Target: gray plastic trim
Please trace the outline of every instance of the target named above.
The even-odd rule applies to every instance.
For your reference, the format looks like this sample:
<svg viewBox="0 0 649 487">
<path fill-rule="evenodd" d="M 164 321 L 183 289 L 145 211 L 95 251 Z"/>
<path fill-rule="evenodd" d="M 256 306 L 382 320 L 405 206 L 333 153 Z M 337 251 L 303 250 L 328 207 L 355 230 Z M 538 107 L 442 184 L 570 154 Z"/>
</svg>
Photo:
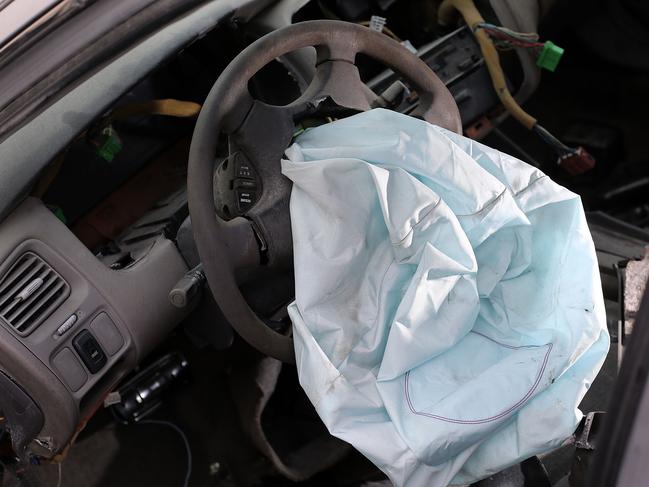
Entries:
<svg viewBox="0 0 649 487">
<path fill-rule="evenodd" d="M 38 199 L 28 198 L 0 226 L 0 273 L 13 264 L 14 260 L 27 251 L 34 252 L 58 272 L 70 285 L 71 293 L 56 311 L 28 336 L 22 337 L 7 325 L 0 321 L 0 369 L 24 388 L 44 413 L 45 423 L 39 435 L 40 445 L 48 445 L 44 452 L 32 445 L 42 455 L 51 455 L 68 442 L 80 420 L 100 404 L 105 394 L 170 332 L 185 316 L 185 312 L 173 307 L 167 299 L 168 292 L 186 272 L 187 267 L 174 244 L 163 238 L 157 241 L 147 255 L 128 269 L 117 271 L 104 266 Z M 65 347 L 73 350 L 72 340 L 81 330 L 90 328 L 92 321 L 105 312 L 125 341 L 109 359 L 107 364 L 98 374 L 89 374 L 84 384 L 69 383 L 64 371 L 55 369 L 54 360 Z M 69 330 L 59 337 L 56 331 L 73 313 L 79 317 Z"/>
<path fill-rule="evenodd" d="M 73 29 L 74 35 L 70 35 L 70 32 L 61 30 L 53 32 L 47 39 L 47 43 L 37 44 L 22 55 L 16 62 L 20 69 L 6 69 L 2 81 L 3 91 L 0 95 L 0 107 L 4 108 L 15 98 L 21 95 L 27 79 L 30 84 L 35 84 L 44 73 L 49 73 L 66 61 L 66 57 L 82 48 L 87 46 L 89 42 L 96 42 L 112 28 L 151 4 L 154 0 L 129 0 L 131 1 L 103 2 L 88 3 L 83 10 L 69 20 L 66 26 Z M 59 49 L 51 50 L 51 46 L 60 46 Z"/>
</svg>

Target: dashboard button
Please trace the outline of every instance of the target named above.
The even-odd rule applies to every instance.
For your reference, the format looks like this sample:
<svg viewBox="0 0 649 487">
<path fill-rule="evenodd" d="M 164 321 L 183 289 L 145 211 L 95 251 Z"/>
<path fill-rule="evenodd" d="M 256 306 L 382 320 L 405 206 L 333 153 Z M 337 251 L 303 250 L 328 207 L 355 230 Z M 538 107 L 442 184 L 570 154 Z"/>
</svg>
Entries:
<svg viewBox="0 0 649 487">
<path fill-rule="evenodd" d="M 72 314 L 63 324 L 61 324 L 55 333 L 59 336 L 61 336 L 71 329 L 74 324 L 76 323 L 78 318 L 76 314 Z"/>
<path fill-rule="evenodd" d="M 56 370 L 65 381 L 72 391 L 75 392 L 79 390 L 86 382 L 88 378 L 87 374 L 83 367 L 70 348 L 65 347 L 52 359 L 52 364 Z"/>
<path fill-rule="evenodd" d="M 111 356 L 118 352 L 124 344 L 124 339 L 112 320 L 106 313 L 102 312 L 94 318 L 89 326 L 97 340 L 107 354 Z"/>
<path fill-rule="evenodd" d="M 93 335 L 87 330 L 83 330 L 73 339 L 73 346 L 90 372 L 94 374 L 103 368 L 107 361 L 106 355 Z"/>
<path fill-rule="evenodd" d="M 245 178 L 254 179 L 254 173 L 252 167 L 242 156 L 238 156 L 236 160 L 236 178 Z"/>
<path fill-rule="evenodd" d="M 243 189 L 256 190 L 256 182 L 252 180 L 238 178 L 234 180 L 234 189 Z"/>
<path fill-rule="evenodd" d="M 256 201 L 256 192 L 247 190 L 237 190 L 236 193 L 238 210 L 242 212 L 246 211 L 253 206 Z"/>
</svg>

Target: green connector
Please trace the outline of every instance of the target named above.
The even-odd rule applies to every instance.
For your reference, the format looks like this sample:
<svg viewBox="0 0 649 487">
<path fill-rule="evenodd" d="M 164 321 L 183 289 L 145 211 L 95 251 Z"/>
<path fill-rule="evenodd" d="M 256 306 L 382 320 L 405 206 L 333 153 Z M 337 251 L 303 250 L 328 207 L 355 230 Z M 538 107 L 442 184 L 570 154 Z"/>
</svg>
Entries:
<svg viewBox="0 0 649 487">
<path fill-rule="evenodd" d="M 96 150 L 97 154 L 108 162 L 112 161 L 115 157 L 122 149 L 122 143 L 116 132 L 111 126 L 106 126 L 101 133 L 101 140 Z"/>
<path fill-rule="evenodd" d="M 540 54 L 536 62 L 537 66 L 544 69 L 554 72 L 564 52 L 564 49 L 556 45 L 550 41 L 546 41 Z"/>
</svg>

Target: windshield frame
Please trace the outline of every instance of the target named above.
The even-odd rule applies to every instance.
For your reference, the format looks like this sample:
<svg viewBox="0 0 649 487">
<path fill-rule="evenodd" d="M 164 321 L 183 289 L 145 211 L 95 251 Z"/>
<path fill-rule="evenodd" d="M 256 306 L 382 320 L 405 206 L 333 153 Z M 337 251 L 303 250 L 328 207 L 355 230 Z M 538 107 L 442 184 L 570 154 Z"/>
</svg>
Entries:
<svg viewBox="0 0 649 487">
<path fill-rule="evenodd" d="M 0 0 L 0 68 L 13 55 L 18 51 L 36 40 L 63 19 L 77 12 L 96 0 L 31 0 L 27 1 L 13 0 Z"/>
</svg>

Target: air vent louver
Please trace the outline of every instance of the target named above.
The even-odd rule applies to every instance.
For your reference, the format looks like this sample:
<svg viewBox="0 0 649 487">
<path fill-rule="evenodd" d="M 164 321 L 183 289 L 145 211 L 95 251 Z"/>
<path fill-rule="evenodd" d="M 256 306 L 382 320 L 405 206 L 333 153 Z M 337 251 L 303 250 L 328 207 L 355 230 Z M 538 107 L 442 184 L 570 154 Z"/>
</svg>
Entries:
<svg viewBox="0 0 649 487">
<path fill-rule="evenodd" d="M 32 331 L 54 312 L 69 295 L 70 289 L 66 281 L 38 256 L 29 252 L 21 256 L 0 281 L 0 317 L 22 335 L 26 335 Z"/>
</svg>

